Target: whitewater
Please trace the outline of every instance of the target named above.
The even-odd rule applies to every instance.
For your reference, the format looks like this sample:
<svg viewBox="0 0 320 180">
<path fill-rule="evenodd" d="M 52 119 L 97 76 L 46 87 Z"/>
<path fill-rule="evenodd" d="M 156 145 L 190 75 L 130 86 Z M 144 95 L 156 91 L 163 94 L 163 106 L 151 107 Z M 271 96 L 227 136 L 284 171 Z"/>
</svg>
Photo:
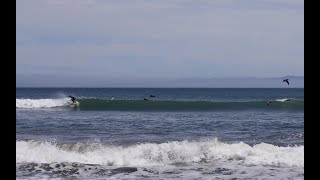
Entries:
<svg viewBox="0 0 320 180">
<path fill-rule="evenodd" d="M 209 179 L 304 179 L 304 89 L 274 89 L 270 88 L 252 89 L 222 89 L 140 88 L 17 88 L 16 101 L 16 179 Z M 80 103 L 80 107 L 70 107 L 70 100 L 67 95 L 75 96 Z"/>
</svg>

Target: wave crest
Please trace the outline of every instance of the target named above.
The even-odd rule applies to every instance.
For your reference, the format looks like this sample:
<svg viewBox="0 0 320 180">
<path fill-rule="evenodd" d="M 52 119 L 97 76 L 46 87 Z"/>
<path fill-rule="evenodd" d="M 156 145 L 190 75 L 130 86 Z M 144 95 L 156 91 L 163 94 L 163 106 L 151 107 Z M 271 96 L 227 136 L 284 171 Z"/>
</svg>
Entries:
<svg viewBox="0 0 320 180">
<path fill-rule="evenodd" d="M 202 163 L 218 161 L 236 161 L 248 165 L 260 165 L 289 166 L 304 167 L 304 146 L 286 147 L 280 147 L 269 144 L 263 143 L 251 146 L 242 142 L 238 143 L 229 144 L 221 142 L 214 138 L 214 139 L 202 141 L 175 141 L 159 144 L 151 143 L 139 144 L 126 147 L 120 146 L 115 146 L 98 143 L 86 143 L 64 144 L 59 145 L 54 142 L 28 141 L 16 141 L 16 163 L 28 163 L 32 162 L 39 163 L 68 162 L 74 162 L 114 166 L 137 166 L 160 165 L 165 165 L 185 163 Z"/>
<path fill-rule="evenodd" d="M 160 101 L 128 100 L 112 100 L 89 98 L 85 98 L 77 100 L 80 102 L 79 110 L 108 110 L 131 111 L 201 111 L 224 110 L 252 110 L 256 109 L 269 110 L 281 110 L 304 111 L 304 100 L 292 100 L 288 101 L 282 100 L 276 100 L 269 104 L 265 101 L 232 102 L 222 102 L 200 101 Z M 69 98 L 62 99 L 16 99 L 16 108 L 48 108 L 68 106 Z"/>
<path fill-rule="evenodd" d="M 68 103 L 70 99 L 69 98 L 66 98 L 62 99 L 16 99 L 16 108 L 25 108 L 29 109 L 34 108 L 47 108 L 60 107 L 68 105 Z"/>
</svg>

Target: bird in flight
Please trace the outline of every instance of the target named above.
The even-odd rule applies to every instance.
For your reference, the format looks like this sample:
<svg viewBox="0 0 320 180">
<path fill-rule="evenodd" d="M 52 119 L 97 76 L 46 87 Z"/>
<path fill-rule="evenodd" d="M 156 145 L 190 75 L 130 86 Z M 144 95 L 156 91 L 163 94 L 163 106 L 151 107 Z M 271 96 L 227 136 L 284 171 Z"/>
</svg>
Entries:
<svg viewBox="0 0 320 180">
<path fill-rule="evenodd" d="M 285 79 L 281 82 L 286 82 L 289 86 L 289 79 Z"/>
</svg>

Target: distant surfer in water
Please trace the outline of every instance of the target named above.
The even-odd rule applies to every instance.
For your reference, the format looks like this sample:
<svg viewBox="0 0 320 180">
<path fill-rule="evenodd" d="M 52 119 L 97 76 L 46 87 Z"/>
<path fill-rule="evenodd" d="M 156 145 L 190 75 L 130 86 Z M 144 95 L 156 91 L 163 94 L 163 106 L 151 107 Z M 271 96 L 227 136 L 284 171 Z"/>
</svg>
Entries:
<svg viewBox="0 0 320 180">
<path fill-rule="evenodd" d="M 72 102 L 75 103 L 76 103 L 76 98 L 72 96 L 67 96 L 70 97 Z"/>
<path fill-rule="evenodd" d="M 145 101 L 148 101 L 150 99 L 144 98 Z"/>
<path fill-rule="evenodd" d="M 267 102 L 267 106 L 268 106 L 273 102 L 269 101 Z"/>
</svg>

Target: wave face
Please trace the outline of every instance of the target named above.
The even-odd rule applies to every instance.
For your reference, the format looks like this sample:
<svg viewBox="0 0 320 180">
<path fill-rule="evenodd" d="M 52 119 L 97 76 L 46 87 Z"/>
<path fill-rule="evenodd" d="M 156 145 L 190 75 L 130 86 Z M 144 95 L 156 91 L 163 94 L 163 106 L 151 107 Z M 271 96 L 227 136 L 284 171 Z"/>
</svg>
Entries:
<svg viewBox="0 0 320 180">
<path fill-rule="evenodd" d="M 268 110 L 266 109 L 277 110 L 283 110 L 304 111 L 304 100 L 289 100 L 291 101 L 279 100 L 271 101 L 272 103 L 268 105 L 266 101 L 233 102 L 221 102 L 199 101 L 158 101 L 130 100 L 111 100 L 88 98 L 78 99 L 80 103 L 79 110 L 109 110 L 132 111 L 198 111 L 223 110 L 248 110 L 261 109 Z M 65 107 L 69 107 L 70 102 L 68 98 L 62 99 L 16 99 L 16 108 L 44 108 Z"/>
<path fill-rule="evenodd" d="M 208 140 L 195 142 L 187 141 L 175 141 L 159 144 L 151 143 L 139 144 L 125 147 L 123 146 L 115 146 L 98 143 L 57 144 L 53 142 L 25 141 L 16 141 L 16 163 L 34 163 L 75 162 L 81 163 L 114 166 L 131 166 L 142 167 L 149 166 L 197 163 L 206 163 L 224 161 L 235 161 L 244 165 L 269 165 L 281 167 L 304 167 L 304 146 L 286 147 L 280 147 L 269 144 L 263 143 L 251 146 L 242 142 L 231 144 L 220 142 L 216 138 Z"/>
</svg>

